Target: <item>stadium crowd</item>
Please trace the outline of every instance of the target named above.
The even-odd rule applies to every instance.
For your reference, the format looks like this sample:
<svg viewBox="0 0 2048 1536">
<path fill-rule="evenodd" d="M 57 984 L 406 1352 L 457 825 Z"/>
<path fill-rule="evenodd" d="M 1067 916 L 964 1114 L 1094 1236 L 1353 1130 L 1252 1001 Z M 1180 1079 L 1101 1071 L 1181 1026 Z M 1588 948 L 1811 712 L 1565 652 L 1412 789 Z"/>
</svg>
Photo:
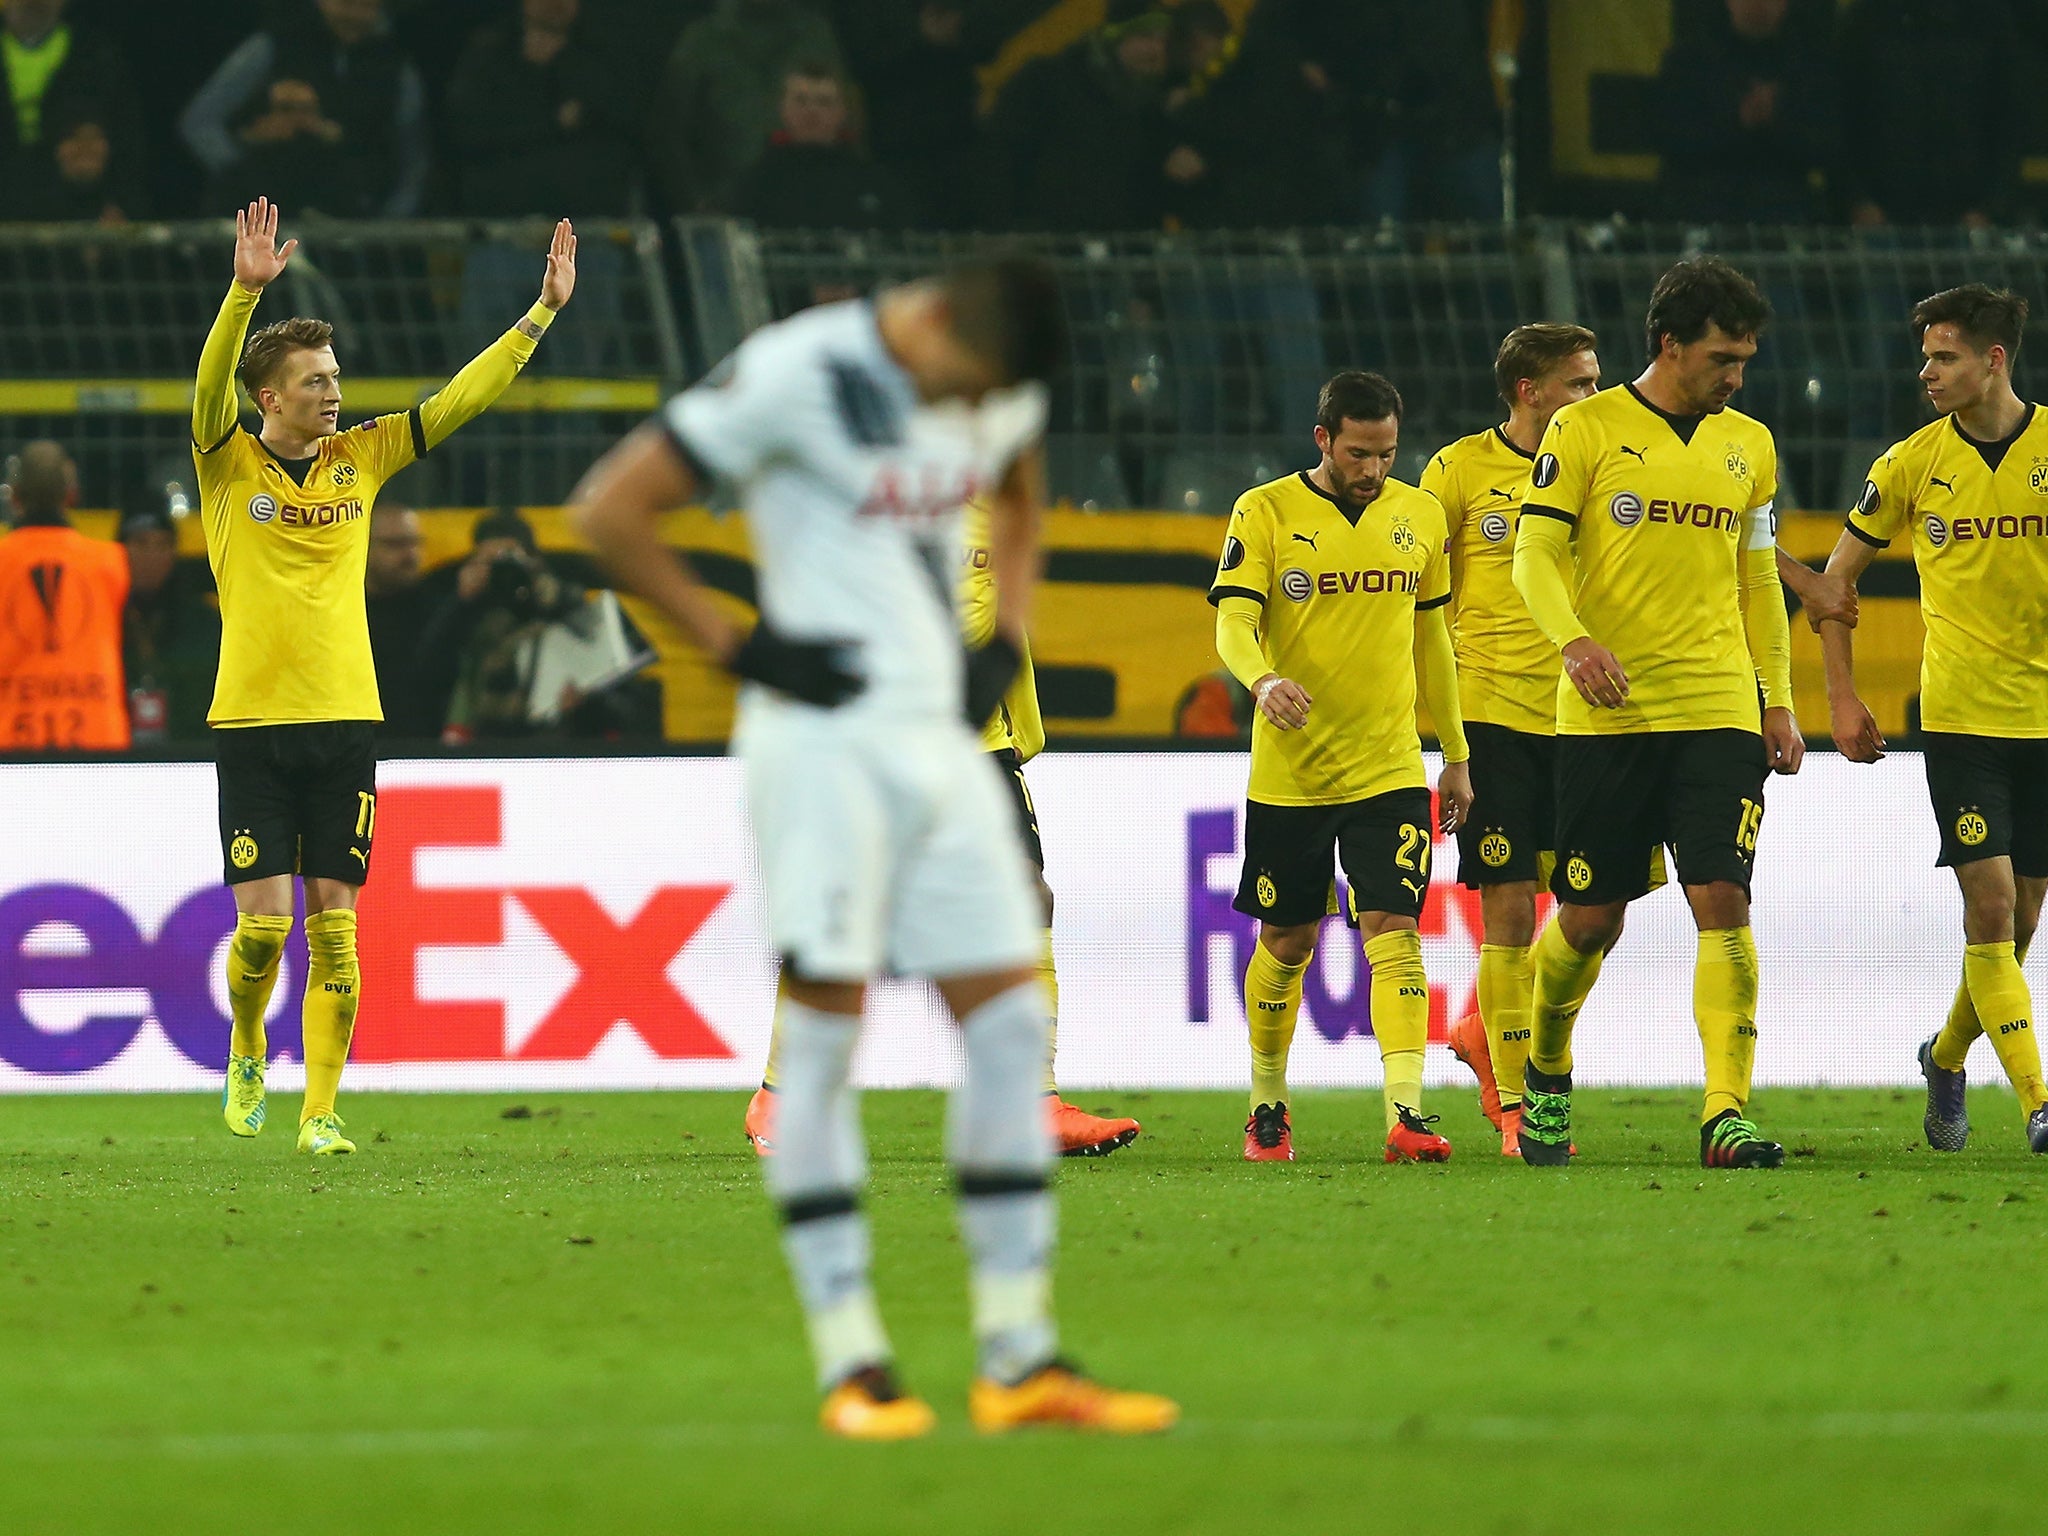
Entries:
<svg viewBox="0 0 2048 1536">
<path fill-rule="evenodd" d="M 1114 230 L 1499 216 L 1506 79 L 1496 77 L 1503 40 L 1528 55 L 1535 30 L 1504 0 L 727 0 L 224 0 L 201 9 L 128 0 L 4 0 L 0 47 L 0 218 L 116 221 L 217 213 L 260 192 L 291 208 L 345 216 L 736 213 L 776 227 Z M 2040 191 L 2022 180 L 2017 123 L 2048 47 L 2048 6 L 1978 0 L 1678 0 L 1650 119 L 1664 166 L 1660 209 L 1670 217 L 1984 224 L 2038 218 Z M 1983 87 L 1924 92 L 1927 72 Z M 1913 112 L 1867 111 L 1868 102 L 1919 101 Z"/>
</svg>

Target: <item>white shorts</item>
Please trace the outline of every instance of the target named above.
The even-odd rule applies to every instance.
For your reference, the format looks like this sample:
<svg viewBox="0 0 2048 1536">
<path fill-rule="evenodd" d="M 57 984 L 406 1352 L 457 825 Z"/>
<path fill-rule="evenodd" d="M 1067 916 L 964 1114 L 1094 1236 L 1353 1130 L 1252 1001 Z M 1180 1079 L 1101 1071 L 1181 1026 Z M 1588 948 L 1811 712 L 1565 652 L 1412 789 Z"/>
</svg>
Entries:
<svg viewBox="0 0 2048 1536">
<path fill-rule="evenodd" d="M 854 981 L 892 974 L 944 979 L 1037 964 L 1043 921 L 1034 876 L 1014 826 L 1015 816 L 1000 768 L 962 721 L 884 722 L 769 707 L 745 710 L 734 743 L 744 767 L 752 825 L 766 888 L 771 943 L 799 977 L 816 981 Z"/>
</svg>

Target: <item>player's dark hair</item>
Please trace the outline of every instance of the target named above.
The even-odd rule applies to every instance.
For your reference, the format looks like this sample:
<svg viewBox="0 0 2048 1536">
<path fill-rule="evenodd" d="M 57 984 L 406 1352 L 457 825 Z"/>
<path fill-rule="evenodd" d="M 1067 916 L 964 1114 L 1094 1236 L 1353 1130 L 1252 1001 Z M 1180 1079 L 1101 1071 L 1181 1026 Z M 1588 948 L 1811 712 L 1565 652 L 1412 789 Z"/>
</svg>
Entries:
<svg viewBox="0 0 2048 1536">
<path fill-rule="evenodd" d="M 1732 338 L 1752 339 L 1759 336 L 1771 317 L 1771 306 L 1751 279 L 1721 257 L 1703 256 L 1678 262 L 1661 276 L 1652 293 L 1646 318 L 1647 354 L 1653 362 L 1659 355 L 1666 335 L 1682 346 L 1700 340 L 1712 324 Z"/>
<path fill-rule="evenodd" d="M 1533 323 L 1515 327 L 1504 339 L 1497 354 L 1495 368 L 1497 391 L 1501 400 L 1511 408 L 1516 404 L 1518 384 L 1523 380 L 1539 380 L 1576 353 L 1597 348 L 1597 336 L 1589 328 L 1570 323 Z"/>
<path fill-rule="evenodd" d="M 1069 342 L 1065 306 L 1050 264 L 1031 257 L 1003 257 L 953 266 L 941 279 L 955 336 L 972 351 L 992 364 L 1005 384 L 1050 380 L 1067 362 Z"/>
<path fill-rule="evenodd" d="M 333 329 L 329 323 L 309 317 L 293 317 L 259 329 L 247 339 L 236 375 L 253 400 L 257 391 L 272 380 L 286 357 L 293 351 L 316 349 L 332 345 Z"/>
<path fill-rule="evenodd" d="M 1391 418 L 1399 422 L 1405 406 L 1396 387 L 1380 374 L 1359 370 L 1347 370 L 1334 376 L 1323 386 L 1318 399 L 1316 424 L 1332 437 L 1340 434 L 1344 420 L 1380 421 Z"/>
<path fill-rule="evenodd" d="M 1915 304 L 1910 317 L 1916 341 L 1924 340 L 1925 332 L 1933 325 L 1951 323 L 1971 346 L 1983 354 L 1995 345 L 2005 348 L 2009 367 L 2018 354 L 2029 308 L 2025 299 L 2009 290 L 1995 289 L 1986 284 L 1972 283 L 1937 293 Z"/>
</svg>

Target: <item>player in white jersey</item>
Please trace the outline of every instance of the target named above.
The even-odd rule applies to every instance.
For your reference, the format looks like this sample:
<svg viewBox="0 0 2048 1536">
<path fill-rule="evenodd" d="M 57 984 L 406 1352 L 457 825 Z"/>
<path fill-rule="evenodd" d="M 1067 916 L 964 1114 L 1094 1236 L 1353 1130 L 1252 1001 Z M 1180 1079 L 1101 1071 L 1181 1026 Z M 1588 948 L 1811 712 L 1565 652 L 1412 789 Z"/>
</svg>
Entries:
<svg viewBox="0 0 2048 1536">
<path fill-rule="evenodd" d="M 1065 355 L 1064 315 L 1049 271 L 1033 261 L 994 260 L 798 315 L 753 334 L 725 363 L 605 456 L 577 488 L 575 521 L 607 563 L 745 681 L 734 742 L 746 776 L 774 943 L 785 966 L 777 1155 L 763 1164 L 816 1355 L 826 1429 L 857 1438 L 908 1438 L 932 1427 L 932 1410 L 900 1390 L 870 1284 L 868 1227 L 858 1205 L 866 1161 L 849 1073 L 868 981 L 884 972 L 931 977 L 961 1027 L 968 1066 L 948 1124 L 971 1270 L 978 1365 L 970 1413 L 984 1432 L 1043 1422 L 1125 1433 L 1166 1429 L 1178 1415 L 1167 1399 L 1104 1389 L 1058 1359 L 1050 1302 L 1052 1140 L 1038 1092 L 1050 1011 L 1036 972 L 1039 913 L 998 770 L 975 737 L 1017 668 L 1035 567 L 1048 377 Z M 753 529 L 761 622 L 743 641 L 681 560 L 658 540 L 657 518 L 716 480 L 737 488 Z M 953 605 L 964 501 L 980 495 L 988 501 L 998 608 L 993 638 L 967 655 Z"/>
</svg>

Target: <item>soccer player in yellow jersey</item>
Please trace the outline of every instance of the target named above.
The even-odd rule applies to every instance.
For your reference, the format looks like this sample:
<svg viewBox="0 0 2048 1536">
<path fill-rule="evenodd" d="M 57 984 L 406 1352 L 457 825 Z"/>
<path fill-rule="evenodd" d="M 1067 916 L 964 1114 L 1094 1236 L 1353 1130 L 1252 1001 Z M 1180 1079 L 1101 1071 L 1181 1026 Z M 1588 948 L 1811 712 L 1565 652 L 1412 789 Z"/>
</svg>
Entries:
<svg viewBox="0 0 2048 1536">
<path fill-rule="evenodd" d="M 1570 1160 L 1571 1028 L 1632 901 L 1649 890 L 1652 850 L 1668 844 L 1700 933 L 1692 997 L 1707 1070 L 1699 1156 L 1704 1167 L 1777 1167 L 1785 1154 L 1746 1118 L 1756 1035 L 1757 954 L 1750 926 L 1749 888 L 1768 771 L 1797 772 L 1804 748 L 1791 707 L 1790 632 L 1775 560 L 1775 441 L 1762 424 L 1728 409 L 1770 310 L 1756 286 L 1727 263 L 1711 257 L 1679 262 L 1658 280 L 1647 313 L 1648 368 L 1632 383 L 1560 409 L 1543 435 L 1518 529 L 1513 578 L 1534 619 L 1564 658 L 1558 693 L 1554 894 L 1560 907 L 1535 948 L 1532 1020 L 1519 1151 L 1531 1165 L 1562 1165 Z"/>
<path fill-rule="evenodd" d="M 233 281 L 201 354 L 192 419 L 193 448 L 208 554 L 219 588 L 223 643 L 209 721 L 215 732 L 224 873 L 239 914 L 226 959 L 232 1030 L 222 1113 L 233 1134 L 253 1137 L 265 1124 L 265 1015 L 292 920 L 294 874 L 304 877 L 309 963 L 303 1011 L 306 1086 L 297 1147 L 315 1155 L 353 1152 L 335 1113 L 335 1098 L 360 1000 L 355 908 L 369 869 L 376 810 L 374 726 L 382 718 L 366 618 L 364 583 L 371 508 L 380 486 L 490 404 L 514 378 L 575 286 L 575 236 L 566 220 L 556 226 L 539 300 L 522 320 L 419 406 L 339 430 L 342 385 L 327 323 L 299 316 L 244 336 L 264 288 L 284 271 L 297 241 L 277 245 L 278 210 L 261 198 L 237 215 Z M 254 431 L 238 424 L 238 377 L 261 418 Z"/>
<path fill-rule="evenodd" d="M 1012 794 L 1020 838 L 1038 875 L 1038 889 L 1047 924 L 1038 971 L 1053 1005 L 1053 1028 L 1048 1034 L 1044 1090 L 1061 1156 L 1105 1157 L 1136 1140 L 1143 1127 L 1129 1117 L 1100 1117 L 1067 1102 L 1058 1094 L 1054 1073 L 1058 990 L 1052 943 L 1053 894 L 1044 877 L 1044 854 L 1034 803 L 1021 767 L 1040 752 L 1046 742 L 1028 644 L 1024 645 L 1016 680 L 982 730 L 981 745 L 998 760 Z M 969 502 L 963 527 L 964 565 L 957 595 L 964 640 L 971 651 L 985 645 L 994 633 L 997 591 L 991 568 L 987 507 Z M 780 1021 L 779 1010 L 762 1085 L 750 1100 L 744 1123 L 748 1140 L 762 1155 L 772 1153 Z"/>
<path fill-rule="evenodd" d="M 1496 386 L 1508 412 L 1506 422 L 1455 442 L 1432 457 L 1417 483 L 1442 503 L 1449 527 L 1451 587 L 1450 623 L 1457 659 L 1459 697 L 1470 749 L 1474 812 L 1459 828 L 1459 883 L 1480 892 L 1483 930 L 1475 1011 L 1451 1031 L 1452 1050 L 1480 1077 L 1483 1109 L 1501 1132 L 1503 1155 L 1518 1154 L 1523 1072 L 1530 1035 L 1531 960 L 1539 886 L 1552 844 L 1556 698 L 1560 667 L 1556 649 L 1533 621 L 1512 579 L 1516 527 L 1537 448 L 1556 410 L 1595 393 L 1600 373 L 1594 333 L 1576 324 L 1531 324 L 1517 327 L 1502 341 L 1495 363 Z"/>
<path fill-rule="evenodd" d="M 1370 1019 L 1383 1057 L 1386 1161 L 1444 1161 L 1452 1148 L 1420 1113 L 1429 1003 L 1418 924 L 1429 882 L 1433 816 L 1415 718 L 1417 654 L 1447 764 L 1439 780 L 1445 830 L 1455 830 L 1472 805 L 1454 654 L 1443 610 L 1451 595 L 1445 514 L 1434 496 L 1392 478 L 1403 402 L 1392 384 L 1377 374 L 1349 371 L 1332 377 L 1320 394 L 1315 431 L 1317 467 L 1249 490 L 1236 502 L 1210 598 L 1216 606 L 1218 655 L 1256 699 L 1241 881 L 1234 906 L 1261 923 L 1244 983 L 1254 1071 L 1243 1155 L 1252 1161 L 1293 1160 L 1286 1068 L 1306 971 L 1323 919 L 1334 910 L 1334 867 L 1340 861 L 1351 886 L 1347 920 L 1358 929 L 1370 972 Z"/>
<path fill-rule="evenodd" d="M 1963 977 L 1945 1025 L 1917 1053 L 1928 1087 L 1924 1129 L 1931 1148 L 1958 1152 L 1968 1140 L 1965 1059 L 1977 1036 L 1987 1034 L 2019 1098 L 2031 1151 L 2048 1154 L 2048 1102 L 2030 995 L 2021 967 L 2048 891 L 2048 412 L 2016 395 L 2011 375 L 2028 307 L 2013 293 L 1973 284 L 1933 295 L 1914 307 L 1911 319 L 1926 362 L 1919 376 L 1940 419 L 1887 450 L 1876 462 L 1827 567 L 1852 583 L 1890 541 L 1904 534 L 1911 538 L 1926 629 L 1921 670 L 1920 718 L 1926 778 L 1940 835 L 1939 864 L 1954 869 L 1964 901 Z M 1855 692 L 1850 631 L 1832 622 L 1821 627 L 1834 741 L 1850 761 L 1874 762 L 1885 748 L 1875 720 Z"/>
</svg>

